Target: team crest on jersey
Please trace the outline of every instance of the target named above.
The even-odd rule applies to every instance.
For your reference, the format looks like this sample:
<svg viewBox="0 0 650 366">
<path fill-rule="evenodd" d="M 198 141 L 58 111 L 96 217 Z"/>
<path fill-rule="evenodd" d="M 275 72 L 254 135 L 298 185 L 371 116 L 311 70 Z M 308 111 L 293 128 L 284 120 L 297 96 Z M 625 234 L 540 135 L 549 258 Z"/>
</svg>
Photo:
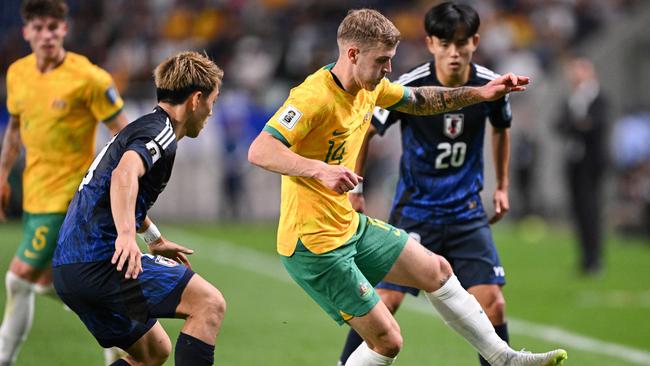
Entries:
<svg viewBox="0 0 650 366">
<path fill-rule="evenodd" d="M 464 114 L 445 114 L 444 117 L 444 131 L 443 129 L 444 134 L 450 138 L 454 139 L 461 135 L 463 131 L 464 123 Z"/>
<path fill-rule="evenodd" d="M 53 101 L 51 107 L 54 109 L 62 110 L 66 108 L 67 104 L 64 100 L 57 99 Z"/>
<path fill-rule="evenodd" d="M 296 124 L 300 119 L 302 117 L 302 113 L 298 109 L 291 105 L 288 105 L 277 118 L 280 123 L 288 129 L 291 130 Z"/>
<path fill-rule="evenodd" d="M 158 264 L 168 267 L 175 267 L 179 265 L 178 263 L 172 260 L 162 256 L 158 255 L 157 255 L 154 260 L 155 263 Z"/>
</svg>

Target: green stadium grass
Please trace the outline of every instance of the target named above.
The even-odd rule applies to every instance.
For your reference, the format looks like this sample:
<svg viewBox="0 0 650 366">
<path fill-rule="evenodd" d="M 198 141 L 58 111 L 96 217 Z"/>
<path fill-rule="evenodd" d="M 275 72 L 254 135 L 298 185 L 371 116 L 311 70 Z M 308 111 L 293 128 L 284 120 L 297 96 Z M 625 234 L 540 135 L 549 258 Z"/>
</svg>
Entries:
<svg viewBox="0 0 650 366">
<path fill-rule="evenodd" d="M 162 232 L 171 239 L 195 249 L 196 253 L 191 259 L 195 270 L 222 290 L 228 302 L 228 308 L 216 349 L 216 364 L 239 366 L 335 365 L 348 328 L 337 326 L 288 278 L 275 254 L 275 224 L 241 225 L 168 225 L 158 224 Z M 495 235 L 506 271 L 508 284 L 505 288 L 509 314 L 513 319 L 555 327 L 598 340 L 625 346 L 650 354 L 650 285 L 650 243 L 611 236 L 607 243 L 607 265 L 602 277 L 581 278 L 574 268 L 575 244 L 568 233 L 537 221 L 530 221 L 519 225 L 501 224 L 496 227 Z M 59 302 L 38 297 L 33 329 L 20 354 L 17 365 L 102 365 L 102 351 L 74 314 L 64 310 Z M 398 315 L 405 343 L 396 365 L 478 365 L 475 354 L 462 339 L 444 326 L 437 316 L 425 313 L 428 309 L 422 298 L 411 298 Z M 513 347 L 541 351 L 564 346 L 569 352 L 568 366 L 603 364 L 610 366 L 650 365 L 644 361 L 631 362 L 622 356 L 612 356 L 562 344 L 562 339 L 546 341 L 519 324 L 511 335 Z M 4 273 L 20 238 L 20 224 L 15 222 L 0 226 L 0 273 Z M 182 322 L 178 320 L 162 320 L 174 343 Z M 0 304 L 4 304 L 4 284 L 0 293 Z M 173 365 L 173 355 L 166 365 Z"/>
</svg>

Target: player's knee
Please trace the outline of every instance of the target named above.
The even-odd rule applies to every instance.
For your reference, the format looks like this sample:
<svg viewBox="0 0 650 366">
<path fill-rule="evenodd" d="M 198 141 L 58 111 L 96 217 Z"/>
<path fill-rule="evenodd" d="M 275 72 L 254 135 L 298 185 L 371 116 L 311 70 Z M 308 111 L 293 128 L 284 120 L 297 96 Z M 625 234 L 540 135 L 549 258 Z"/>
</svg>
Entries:
<svg viewBox="0 0 650 366">
<path fill-rule="evenodd" d="M 443 257 L 438 255 L 434 255 L 433 258 L 432 270 L 429 277 L 421 289 L 427 292 L 433 292 L 439 289 L 453 274 L 453 270 L 451 266 L 447 260 Z"/>
<path fill-rule="evenodd" d="M 162 365 L 166 362 L 170 355 L 172 350 L 171 340 L 167 337 L 160 339 L 156 340 L 155 345 L 146 350 L 143 355 L 139 356 L 143 359 L 138 359 L 130 356 L 126 359 L 132 364 L 146 366 L 158 366 Z"/>
<path fill-rule="evenodd" d="M 489 301 L 485 304 L 481 304 L 486 314 L 490 320 L 494 324 L 503 324 L 505 320 L 505 315 L 506 303 L 504 297 L 500 295 L 491 297 Z"/>
<path fill-rule="evenodd" d="M 442 277 L 447 278 L 451 277 L 453 274 L 453 270 L 451 265 L 444 257 L 437 255 L 438 260 L 440 269 L 440 273 Z"/>
<path fill-rule="evenodd" d="M 160 344 L 160 345 L 156 350 L 155 354 L 153 358 L 155 359 L 155 365 L 161 365 L 165 363 L 171 354 L 172 349 L 172 345 L 171 341 L 167 336 Z"/>
<path fill-rule="evenodd" d="M 390 357 L 395 357 L 401 351 L 403 343 L 403 339 L 400 332 L 399 327 L 394 328 L 389 331 L 379 336 L 375 351 L 383 355 Z"/>
<path fill-rule="evenodd" d="M 226 310 L 226 300 L 218 289 L 214 288 L 204 297 L 203 302 L 203 308 L 205 311 L 206 322 L 214 327 L 219 327 L 220 324 L 225 314 Z"/>
<path fill-rule="evenodd" d="M 14 258 L 10 264 L 9 272 L 10 272 L 24 280 L 33 283 L 43 274 L 43 270 L 35 267 L 16 258 Z"/>
</svg>

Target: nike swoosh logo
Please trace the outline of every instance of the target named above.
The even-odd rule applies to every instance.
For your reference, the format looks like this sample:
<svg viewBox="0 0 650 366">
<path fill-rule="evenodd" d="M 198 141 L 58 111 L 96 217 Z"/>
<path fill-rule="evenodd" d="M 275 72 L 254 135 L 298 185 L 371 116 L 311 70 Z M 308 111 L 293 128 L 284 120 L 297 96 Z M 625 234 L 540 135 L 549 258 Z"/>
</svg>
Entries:
<svg viewBox="0 0 650 366">
<path fill-rule="evenodd" d="M 30 258 L 35 258 L 37 256 L 36 253 L 34 253 L 30 251 L 27 249 L 25 249 L 24 252 L 25 257 Z"/>
<path fill-rule="evenodd" d="M 339 136 L 345 134 L 346 131 L 339 132 L 336 130 L 331 134 L 334 136 Z"/>
</svg>

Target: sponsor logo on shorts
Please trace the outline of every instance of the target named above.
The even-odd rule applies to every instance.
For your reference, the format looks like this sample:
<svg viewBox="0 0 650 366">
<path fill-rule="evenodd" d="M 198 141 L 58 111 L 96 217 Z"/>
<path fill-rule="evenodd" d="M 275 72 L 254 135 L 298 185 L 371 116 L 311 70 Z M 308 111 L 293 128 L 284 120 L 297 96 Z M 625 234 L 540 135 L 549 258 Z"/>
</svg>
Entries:
<svg viewBox="0 0 650 366">
<path fill-rule="evenodd" d="M 168 267 L 175 267 L 179 265 L 178 263 L 168 258 L 158 255 L 157 255 L 154 260 L 155 263 Z"/>
<path fill-rule="evenodd" d="M 503 267 L 501 266 L 494 266 L 493 269 L 494 273 L 496 277 L 504 277 L 505 275 L 505 271 Z"/>
<path fill-rule="evenodd" d="M 368 282 L 360 282 L 359 285 L 359 294 L 362 299 L 367 299 L 371 296 L 372 292 L 372 288 Z"/>
</svg>

